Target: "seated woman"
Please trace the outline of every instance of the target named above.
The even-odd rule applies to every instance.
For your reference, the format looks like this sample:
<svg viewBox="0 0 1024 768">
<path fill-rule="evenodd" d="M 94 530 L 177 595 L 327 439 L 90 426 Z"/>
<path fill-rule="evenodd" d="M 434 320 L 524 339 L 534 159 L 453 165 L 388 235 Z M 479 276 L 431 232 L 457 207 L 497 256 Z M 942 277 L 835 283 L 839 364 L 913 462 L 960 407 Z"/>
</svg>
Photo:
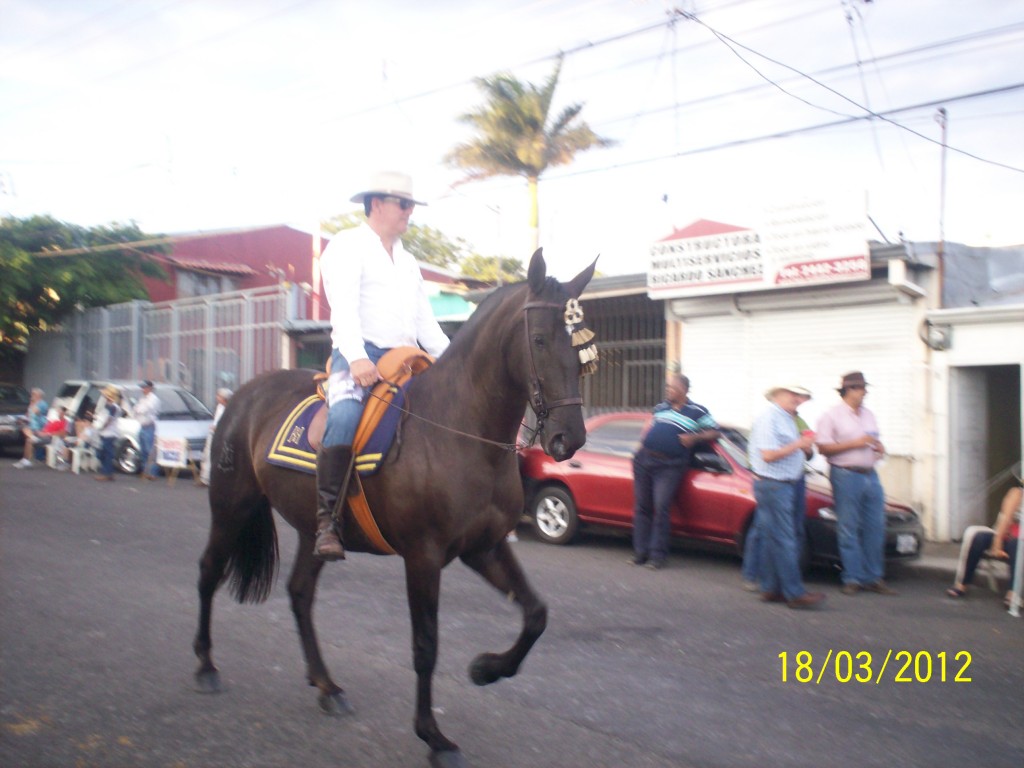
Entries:
<svg viewBox="0 0 1024 768">
<path fill-rule="evenodd" d="M 970 526 L 964 534 L 958 566 L 953 586 L 947 590 L 947 595 L 952 598 L 962 598 L 966 593 L 967 587 L 973 580 L 977 566 L 984 555 L 1009 563 L 1011 590 L 1007 591 L 1004 601 L 1008 604 L 1011 598 L 1019 530 L 1019 525 L 1024 489 L 1019 485 L 1009 489 L 1004 496 L 994 530 L 986 526 Z"/>
</svg>

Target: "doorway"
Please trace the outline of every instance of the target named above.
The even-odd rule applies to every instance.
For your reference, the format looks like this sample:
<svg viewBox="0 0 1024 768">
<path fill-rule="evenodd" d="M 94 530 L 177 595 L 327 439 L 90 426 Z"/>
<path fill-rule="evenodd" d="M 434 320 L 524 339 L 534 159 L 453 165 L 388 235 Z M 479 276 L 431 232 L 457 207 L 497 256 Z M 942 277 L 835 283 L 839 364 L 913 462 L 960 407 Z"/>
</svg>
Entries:
<svg viewBox="0 0 1024 768">
<path fill-rule="evenodd" d="M 956 367 L 951 370 L 951 535 L 957 540 L 968 525 L 993 525 L 1001 499 L 1013 482 L 1012 468 L 1021 461 L 1021 367 L 1017 365 Z"/>
</svg>

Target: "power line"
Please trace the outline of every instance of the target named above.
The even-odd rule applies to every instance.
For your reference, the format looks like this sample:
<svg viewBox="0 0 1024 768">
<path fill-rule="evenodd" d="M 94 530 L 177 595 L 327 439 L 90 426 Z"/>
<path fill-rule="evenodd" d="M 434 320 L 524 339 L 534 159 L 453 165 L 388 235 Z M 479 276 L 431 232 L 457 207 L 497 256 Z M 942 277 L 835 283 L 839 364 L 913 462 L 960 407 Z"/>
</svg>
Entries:
<svg viewBox="0 0 1024 768">
<path fill-rule="evenodd" d="M 845 116 L 847 119 L 835 124 L 822 126 L 827 127 L 861 119 L 879 119 L 936 145 L 941 143 L 924 134 L 888 118 L 884 115 L 912 109 L 890 110 L 884 114 L 875 111 L 866 106 L 860 104 L 834 88 L 811 76 L 791 66 L 759 52 L 717 31 L 691 13 L 680 11 L 676 11 L 682 16 L 704 27 L 723 43 L 761 77 L 784 93 L 812 107 L 838 115 L 843 114 L 829 108 L 814 104 L 807 100 L 790 93 L 743 58 L 735 49 L 739 47 L 770 62 L 793 72 L 846 101 L 866 113 L 864 116 Z M 966 95 L 953 99 L 939 99 L 917 107 L 937 105 L 966 98 L 975 98 L 1014 90 L 1024 87 L 1023 83 Z M 943 145 L 948 149 L 976 160 L 1013 171 L 1024 173 L 1022 169 L 984 158 L 948 145 Z"/>
<path fill-rule="evenodd" d="M 602 167 L 549 175 L 545 175 L 545 180 L 557 180 L 684 157 L 735 148 L 770 140 L 784 138 L 833 128 L 878 117 L 913 133 L 935 144 L 942 143 L 924 135 L 886 119 L 884 115 L 913 111 L 961 101 L 1024 89 L 1024 82 L 1016 84 L 917 104 L 862 116 L 849 116 L 840 120 L 778 131 L 757 136 L 737 139 L 687 150 L 619 163 Z M 1024 169 L 993 161 L 947 145 L 947 149 L 970 158 L 1015 172 L 1024 173 Z"/>
</svg>

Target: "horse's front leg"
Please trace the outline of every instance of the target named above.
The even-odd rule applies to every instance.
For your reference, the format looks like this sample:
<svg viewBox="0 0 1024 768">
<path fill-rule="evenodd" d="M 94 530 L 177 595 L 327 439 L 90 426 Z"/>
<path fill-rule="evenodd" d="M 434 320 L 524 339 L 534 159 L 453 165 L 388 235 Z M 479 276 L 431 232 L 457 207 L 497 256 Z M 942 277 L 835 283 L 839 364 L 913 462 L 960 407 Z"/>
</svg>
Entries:
<svg viewBox="0 0 1024 768">
<path fill-rule="evenodd" d="M 318 579 L 325 561 L 313 557 L 313 537 L 300 534 L 297 554 L 288 585 L 292 611 L 296 622 L 307 667 L 307 678 L 310 684 L 320 690 L 319 705 L 325 713 L 334 715 L 349 714 L 355 712 L 342 689 L 332 680 L 321 655 L 312 616 L 313 605 Z"/>
<path fill-rule="evenodd" d="M 416 709 L 414 722 L 415 732 L 432 750 L 432 762 L 448 766 L 463 765 L 458 746 L 443 735 L 434 717 L 432 705 L 432 679 L 438 654 L 438 611 L 440 584 L 441 564 L 440 558 L 424 555 L 414 558 L 406 556 L 406 578 L 408 602 L 411 616 L 413 661 L 417 679 Z"/>
<path fill-rule="evenodd" d="M 523 626 L 520 634 L 513 646 L 502 654 L 484 653 L 475 658 L 469 668 L 470 678 L 478 685 L 487 685 L 505 677 L 511 677 L 516 674 L 521 663 L 546 628 L 547 620 L 547 607 L 533 590 L 507 541 L 502 539 L 493 550 L 463 554 L 462 559 L 465 564 L 477 572 L 498 590 L 512 599 L 521 607 L 523 614 Z"/>
</svg>

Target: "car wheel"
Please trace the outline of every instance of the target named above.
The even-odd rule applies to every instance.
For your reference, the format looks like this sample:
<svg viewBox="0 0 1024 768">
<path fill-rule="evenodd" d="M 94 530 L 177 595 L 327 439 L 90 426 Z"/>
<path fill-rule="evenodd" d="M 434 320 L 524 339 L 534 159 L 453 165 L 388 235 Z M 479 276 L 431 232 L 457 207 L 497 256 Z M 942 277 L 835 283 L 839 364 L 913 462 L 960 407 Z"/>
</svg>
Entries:
<svg viewBox="0 0 1024 768">
<path fill-rule="evenodd" d="M 578 532 L 579 522 L 575 505 L 570 494 L 559 487 L 549 486 L 540 489 L 534 497 L 531 516 L 538 535 L 546 543 L 561 545 L 570 543 Z"/>
<path fill-rule="evenodd" d="M 126 441 L 119 448 L 116 458 L 116 465 L 118 470 L 126 474 L 135 474 L 140 470 L 141 462 L 138 450 L 133 446 L 131 442 Z"/>
</svg>

